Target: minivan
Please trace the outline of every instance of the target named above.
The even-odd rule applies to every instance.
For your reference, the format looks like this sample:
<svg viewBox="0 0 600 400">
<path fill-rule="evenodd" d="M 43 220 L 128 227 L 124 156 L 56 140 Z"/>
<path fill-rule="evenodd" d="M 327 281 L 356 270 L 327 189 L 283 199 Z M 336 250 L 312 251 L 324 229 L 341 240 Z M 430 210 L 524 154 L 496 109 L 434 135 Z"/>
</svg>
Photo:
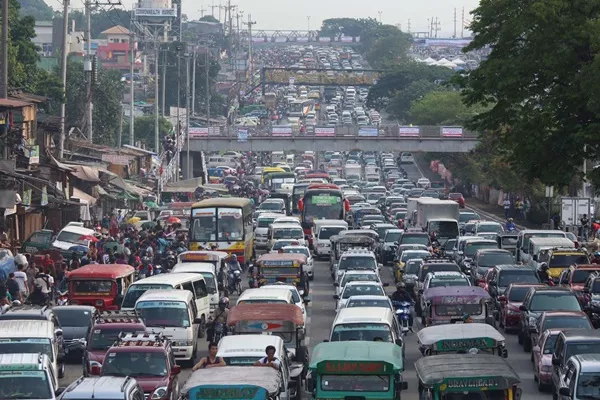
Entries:
<svg viewBox="0 0 600 400">
<path fill-rule="evenodd" d="M 524 263 L 522 264 L 527 264 L 532 256 L 529 252 L 529 241 L 532 237 L 549 238 L 567 238 L 567 233 L 560 230 L 522 230 L 518 232 L 517 245 L 517 262 L 520 261 Z"/>
<path fill-rule="evenodd" d="M 330 238 L 340 232 L 348 229 L 348 224 L 346 221 L 340 220 L 322 219 L 324 220 L 315 220 L 313 226 L 312 232 L 313 238 L 312 242 L 314 247 L 313 250 L 314 254 L 317 259 L 325 256 L 329 256 L 331 251 L 331 245 Z"/>
<path fill-rule="evenodd" d="M 210 310 L 210 315 L 213 315 L 218 305 L 219 299 L 220 299 L 217 278 L 215 273 L 213 264 L 205 262 L 199 262 L 197 263 L 190 263 L 176 264 L 171 271 L 171 273 L 193 273 L 202 275 L 204 279 L 209 296 Z"/>
<path fill-rule="evenodd" d="M 282 239 L 286 239 L 297 240 L 300 245 L 306 245 L 305 241 L 303 229 L 300 225 L 291 223 L 285 223 L 279 224 L 274 223 L 269 226 L 268 231 L 269 248 L 273 248 L 272 247 L 276 240 Z"/>
<path fill-rule="evenodd" d="M 382 340 L 380 341 L 395 343 L 402 346 L 402 333 L 392 310 L 380 307 L 361 307 L 359 308 L 343 308 L 339 310 L 332 325 L 330 337 L 330 341 L 350 341 L 354 340 L 369 341 Z"/>
</svg>

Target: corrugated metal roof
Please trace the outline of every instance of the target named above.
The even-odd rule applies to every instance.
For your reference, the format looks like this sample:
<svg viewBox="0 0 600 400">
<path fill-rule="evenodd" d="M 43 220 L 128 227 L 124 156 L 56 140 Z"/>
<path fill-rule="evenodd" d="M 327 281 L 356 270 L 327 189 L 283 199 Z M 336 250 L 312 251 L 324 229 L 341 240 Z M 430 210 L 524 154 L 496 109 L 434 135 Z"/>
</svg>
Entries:
<svg viewBox="0 0 600 400">
<path fill-rule="evenodd" d="M 28 102 L 23 101 L 5 98 L 6 99 L 0 99 L 0 107 L 5 108 L 21 108 L 25 107 L 30 106 L 33 104 Z"/>
</svg>

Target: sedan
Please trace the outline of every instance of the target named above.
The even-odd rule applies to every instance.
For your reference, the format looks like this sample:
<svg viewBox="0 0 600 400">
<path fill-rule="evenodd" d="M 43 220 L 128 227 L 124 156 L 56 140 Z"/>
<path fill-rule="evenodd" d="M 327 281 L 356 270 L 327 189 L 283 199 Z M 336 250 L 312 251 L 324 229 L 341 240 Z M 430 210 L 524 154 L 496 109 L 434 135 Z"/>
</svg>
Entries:
<svg viewBox="0 0 600 400">
<path fill-rule="evenodd" d="M 500 304 L 499 315 L 500 327 L 503 327 L 506 332 L 519 330 L 520 311 L 519 307 L 520 307 L 526 295 L 531 287 L 541 287 L 545 285 L 520 284 L 510 284 L 507 289 L 504 295 L 499 296 L 498 300 Z"/>
<path fill-rule="evenodd" d="M 336 308 L 336 312 L 345 307 L 346 303 L 351 296 L 363 295 L 380 296 L 386 296 L 383 286 L 378 282 L 353 281 L 346 284 L 342 291 L 341 295 L 334 295 L 334 297 L 337 301 Z"/>
<path fill-rule="evenodd" d="M 466 203 L 463 195 L 461 194 L 463 193 L 449 193 L 448 195 L 448 199 L 451 200 L 452 200 L 458 203 L 460 208 L 465 208 Z"/>
<path fill-rule="evenodd" d="M 66 305 L 64 306 L 57 306 L 53 307 L 53 311 L 58 319 L 63 331 L 65 353 L 70 358 L 77 358 L 81 359 L 84 350 L 86 346 L 86 340 L 89 334 L 93 319 L 96 315 L 96 310 L 94 306 L 76 305 Z"/>
<path fill-rule="evenodd" d="M 592 323 L 584 311 L 576 312 L 569 312 L 559 311 L 557 312 L 545 312 L 537 319 L 537 324 L 530 334 L 531 340 L 531 348 L 539 344 L 539 338 L 543 332 L 549 329 L 593 329 Z"/>
<path fill-rule="evenodd" d="M 561 330 L 555 329 L 543 331 L 538 342 L 539 346 L 534 346 L 532 350 L 532 358 L 534 365 L 534 379 L 537 383 L 539 392 L 549 389 L 552 382 L 552 356 L 557 338 Z"/>
</svg>

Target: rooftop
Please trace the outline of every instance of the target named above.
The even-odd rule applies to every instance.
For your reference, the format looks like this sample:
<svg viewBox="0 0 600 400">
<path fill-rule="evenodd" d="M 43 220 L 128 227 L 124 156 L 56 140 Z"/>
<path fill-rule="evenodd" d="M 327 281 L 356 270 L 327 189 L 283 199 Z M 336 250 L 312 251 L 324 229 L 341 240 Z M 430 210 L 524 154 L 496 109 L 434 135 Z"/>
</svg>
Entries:
<svg viewBox="0 0 600 400">
<path fill-rule="evenodd" d="M 128 35 L 131 33 L 130 30 L 120 25 L 116 25 L 102 32 L 101 33 L 101 34 L 106 35 Z"/>
</svg>

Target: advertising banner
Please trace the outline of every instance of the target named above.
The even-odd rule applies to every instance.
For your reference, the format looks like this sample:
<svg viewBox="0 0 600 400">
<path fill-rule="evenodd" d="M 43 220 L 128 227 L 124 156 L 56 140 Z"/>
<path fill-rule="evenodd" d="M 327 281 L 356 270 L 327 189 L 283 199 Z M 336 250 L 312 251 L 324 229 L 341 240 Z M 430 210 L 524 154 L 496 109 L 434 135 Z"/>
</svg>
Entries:
<svg viewBox="0 0 600 400">
<path fill-rule="evenodd" d="M 356 43 L 360 42 L 360 36 L 357 36 L 354 38 Z"/>
<path fill-rule="evenodd" d="M 362 127 L 364 128 L 360 128 L 358 132 L 358 136 L 367 137 L 377 137 L 378 135 L 378 128 L 376 127 L 372 128 Z"/>
<path fill-rule="evenodd" d="M 353 42 L 353 37 L 349 36 L 342 36 L 341 39 L 342 42 L 347 43 Z"/>
<path fill-rule="evenodd" d="M 189 130 L 189 138 L 192 139 L 208 136 L 208 127 L 190 127 Z"/>
<path fill-rule="evenodd" d="M 305 43 L 309 41 L 309 38 L 307 37 L 296 37 L 296 41 L 298 42 Z"/>
<path fill-rule="evenodd" d="M 144 8 L 136 8 L 134 11 L 136 17 L 159 17 L 164 18 L 162 17 L 177 18 L 177 8 L 166 9 Z"/>
<path fill-rule="evenodd" d="M 331 42 L 331 37 L 319 37 L 318 40 L 320 42 L 326 43 Z"/>
<path fill-rule="evenodd" d="M 292 136 L 292 127 L 272 127 L 272 136 L 277 136 L 281 137 L 283 136 L 287 137 Z"/>
<path fill-rule="evenodd" d="M 420 129 L 419 127 L 411 126 L 400 126 L 399 129 L 399 136 L 402 137 L 419 137 L 420 135 Z"/>
<path fill-rule="evenodd" d="M 275 43 L 284 43 L 288 41 L 288 38 L 284 36 L 285 37 L 275 37 L 274 40 Z"/>
<path fill-rule="evenodd" d="M 35 145 L 30 147 L 29 152 L 29 163 L 30 165 L 35 164 L 39 164 L 40 162 L 40 154 L 39 145 Z"/>
<path fill-rule="evenodd" d="M 246 129 L 238 129 L 237 133 L 238 135 L 238 142 L 247 142 L 249 137 L 248 130 Z"/>
<path fill-rule="evenodd" d="M 252 40 L 253 43 L 264 43 L 266 40 L 266 38 L 264 37 L 253 37 Z"/>
<path fill-rule="evenodd" d="M 444 137 L 459 137 L 459 138 L 463 136 L 463 128 L 461 127 L 441 127 L 441 136 Z"/>
<path fill-rule="evenodd" d="M 322 137 L 330 137 L 335 136 L 335 128 L 331 127 L 315 127 L 314 130 L 315 136 Z"/>
</svg>

